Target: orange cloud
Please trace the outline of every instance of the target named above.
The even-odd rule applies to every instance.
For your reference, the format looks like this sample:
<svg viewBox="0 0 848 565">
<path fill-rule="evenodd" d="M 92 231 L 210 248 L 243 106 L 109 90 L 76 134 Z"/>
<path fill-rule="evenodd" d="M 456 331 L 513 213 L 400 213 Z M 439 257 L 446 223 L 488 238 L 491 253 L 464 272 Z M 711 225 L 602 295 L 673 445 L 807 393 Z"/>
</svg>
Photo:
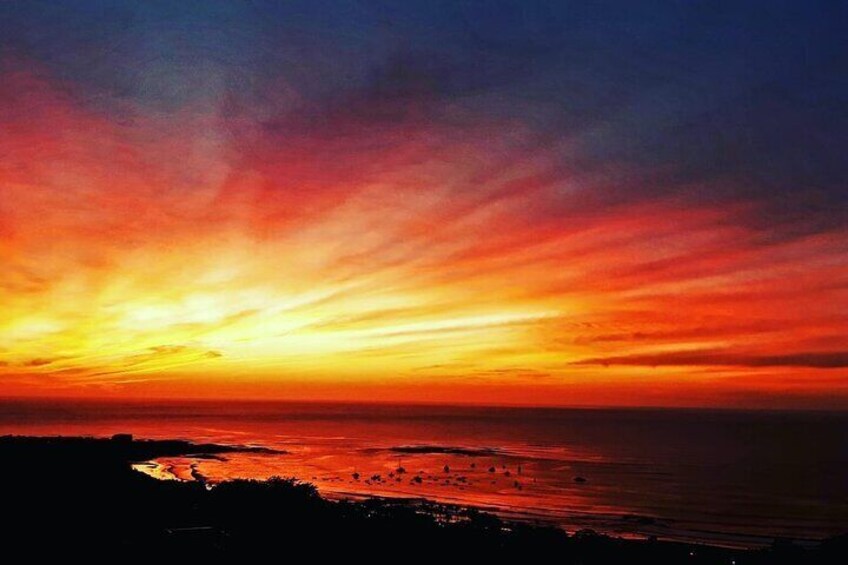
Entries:
<svg viewBox="0 0 848 565">
<path fill-rule="evenodd" d="M 157 115 L 133 107 L 102 109 L 83 101 L 72 88 L 19 69 L 6 72 L 0 81 L 0 251 L 4 267 L 0 275 L 0 375 L 9 394 L 262 396 L 563 404 L 793 404 L 815 404 L 831 393 L 848 405 L 848 392 L 839 379 L 845 376 L 848 235 L 838 230 L 775 238 L 745 220 L 759 210 L 757 202 L 727 201 L 710 204 L 643 189 L 649 172 L 630 177 L 624 167 L 570 172 L 563 162 L 580 147 L 576 141 L 542 149 L 536 136 L 518 123 L 500 123 L 462 112 L 445 121 L 365 119 L 338 113 L 298 120 L 226 104 Z M 610 198 L 610 185 L 643 197 Z"/>
</svg>

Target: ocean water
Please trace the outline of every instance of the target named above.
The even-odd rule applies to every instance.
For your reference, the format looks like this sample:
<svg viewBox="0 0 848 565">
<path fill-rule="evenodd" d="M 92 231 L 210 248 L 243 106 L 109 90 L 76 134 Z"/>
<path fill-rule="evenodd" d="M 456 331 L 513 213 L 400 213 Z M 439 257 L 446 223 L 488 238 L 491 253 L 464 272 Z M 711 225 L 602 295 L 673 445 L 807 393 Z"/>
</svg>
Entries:
<svg viewBox="0 0 848 565">
<path fill-rule="evenodd" d="M 776 536 L 808 541 L 848 532 L 848 413 L 679 410 L 544 409 L 282 403 L 122 403 L 9 401 L 0 401 L 0 434 L 107 436 L 116 433 L 132 433 L 137 436 L 266 446 L 286 453 L 270 454 L 229 454 L 222 460 L 186 457 L 161 459 L 137 466 L 139 470 L 164 479 L 193 480 L 200 476 L 210 483 L 234 477 L 293 476 L 315 484 L 328 497 L 394 496 L 417 497 L 481 507 L 511 518 L 555 522 L 570 531 L 586 528 L 631 537 L 655 535 L 662 538 L 751 547 L 769 544 Z"/>
</svg>

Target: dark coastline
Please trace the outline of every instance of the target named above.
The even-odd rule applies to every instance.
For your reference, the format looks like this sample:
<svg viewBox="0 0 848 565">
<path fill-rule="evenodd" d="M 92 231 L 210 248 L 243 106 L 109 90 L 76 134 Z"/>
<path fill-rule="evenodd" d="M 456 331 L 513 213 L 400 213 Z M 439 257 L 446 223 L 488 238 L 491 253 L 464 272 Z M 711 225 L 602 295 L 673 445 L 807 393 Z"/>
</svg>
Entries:
<svg viewBox="0 0 848 565">
<path fill-rule="evenodd" d="M 545 556 L 560 563 L 622 563 L 626 562 L 755 564 L 778 563 L 845 563 L 848 557 L 848 536 L 831 539 L 812 547 L 800 547 L 786 540 L 766 549 L 746 551 L 662 541 L 623 540 L 587 532 L 570 533 L 544 525 L 508 523 L 482 511 L 419 500 L 373 499 L 343 502 L 325 500 L 311 485 L 286 478 L 266 481 L 228 481 L 210 490 L 197 482 L 159 481 L 132 470 L 130 464 L 164 456 L 195 454 L 211 456 L 237 451 L 268 451 L 264 448 L 192 443 L 184 441 L 134 440 L 126 435 L 112 439 L 0 436 L 0 490 L 7 518 L 0 539 L 7 550 L 25 550 L 29 556 L 80 556 L 138 560 L 160 558 L 257 558 L 290 553 L 328 556 L 399 557 L 411 554 L 436 558 L 463 555 L 478 558 Z"/>
</svg>

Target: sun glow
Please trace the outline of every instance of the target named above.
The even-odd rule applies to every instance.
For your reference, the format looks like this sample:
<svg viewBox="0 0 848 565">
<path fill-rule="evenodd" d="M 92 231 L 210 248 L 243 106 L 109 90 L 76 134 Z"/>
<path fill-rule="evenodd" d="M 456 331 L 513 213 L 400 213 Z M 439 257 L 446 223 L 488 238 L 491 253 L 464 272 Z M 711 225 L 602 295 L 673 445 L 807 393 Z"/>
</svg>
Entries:
<svg viewBox="0 0 848 565">
<path fill-rule="evenodd" d="M 49 81 L 24 72 L 6 73 L 0 89 L 3 99 L 0 181 L 0 305 L 0 370 L 9 394 L 219 395 L 586 404 L 611 403 L 726 404 L 728 400 L 818 398 L 846 390 L 841 352 L 846 347 L 844 311 L 848 240 L 840 230 L 765 241 L 764 232 L 741 221 L 757 209 L 753 203 L 692 204 L 672 196 L 603 202 L 599 195 L 622 184 L 637 192 L 644 182 L 612 167 L 592 175 L 561 166 L 575 150 L 570 143 L 541 149 L 528 129 L 468 114 L 461 128 L 433 121 L 375 127 L 341 118 L 324 128 L 246 127 L 264 119 L 244 110 L 197 108 L 176 113 L 169 122 L 132 108 L 133 120 L 116 121 L 83 105 Z"/>
</svg>

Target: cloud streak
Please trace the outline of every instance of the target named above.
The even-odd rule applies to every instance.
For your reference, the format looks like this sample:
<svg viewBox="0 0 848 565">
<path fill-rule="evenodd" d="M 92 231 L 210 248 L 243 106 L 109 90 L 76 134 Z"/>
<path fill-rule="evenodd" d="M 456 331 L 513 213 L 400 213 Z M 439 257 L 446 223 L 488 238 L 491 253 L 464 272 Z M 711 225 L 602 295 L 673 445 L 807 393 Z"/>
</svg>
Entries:
<svg viewBox="0 0 848 565">
<path fill-rule="evenodd" d="M 843 351 L 831 352 L 805 352 L 777 355 L 748 355 L 722 350 L 704 350 L 700 351 L 682 351 L 666 353 L 595 358 L 575 362 L 581 365 L 621 365 L 654 367 L 661 366 L 703 366 L 714 367 L 721 366 L 744 367 L 797 367 L 827 369 L 844 369 L 848 367 L 848 352 Z"/>
<path fill-rule="evenodd" d="M 753 29 L 745 7 L 719 9 L 706 20 L 685 6 L 645 15 L 635 8 L 587 13 L 553 3 L 500 12 L 470 5 L 388 9 L 398 21 L 386 27 L 367 5 L 339 14 L 290 14 L 284 6 L 262 10 L 230 6 L 215 12 L 118 3 L 100 16 L 62 8 L 67 18 L 47 18 L 23 5 L 0 6 L 0 259 L 0 376 L 14 394 L 69 393 L 250 395 L 301 393 L 369 398 L 379 389 L 396 399 L 604 404 L 627 402 L 721 405 L 736 393 L 745 398 L 821 398 L 845 372 L 848 271 L 838 120 L 833 105 L 828 19 L 806 12 L 794 28 L 808 59 L 785 47 L 786 36 Z M 36 45 L 22 29 L 41 30 Z M 714 45 L 717 35 L 737 41 Z M 776 9 L 772 26 L 786 17 Z"/>
</svg>

